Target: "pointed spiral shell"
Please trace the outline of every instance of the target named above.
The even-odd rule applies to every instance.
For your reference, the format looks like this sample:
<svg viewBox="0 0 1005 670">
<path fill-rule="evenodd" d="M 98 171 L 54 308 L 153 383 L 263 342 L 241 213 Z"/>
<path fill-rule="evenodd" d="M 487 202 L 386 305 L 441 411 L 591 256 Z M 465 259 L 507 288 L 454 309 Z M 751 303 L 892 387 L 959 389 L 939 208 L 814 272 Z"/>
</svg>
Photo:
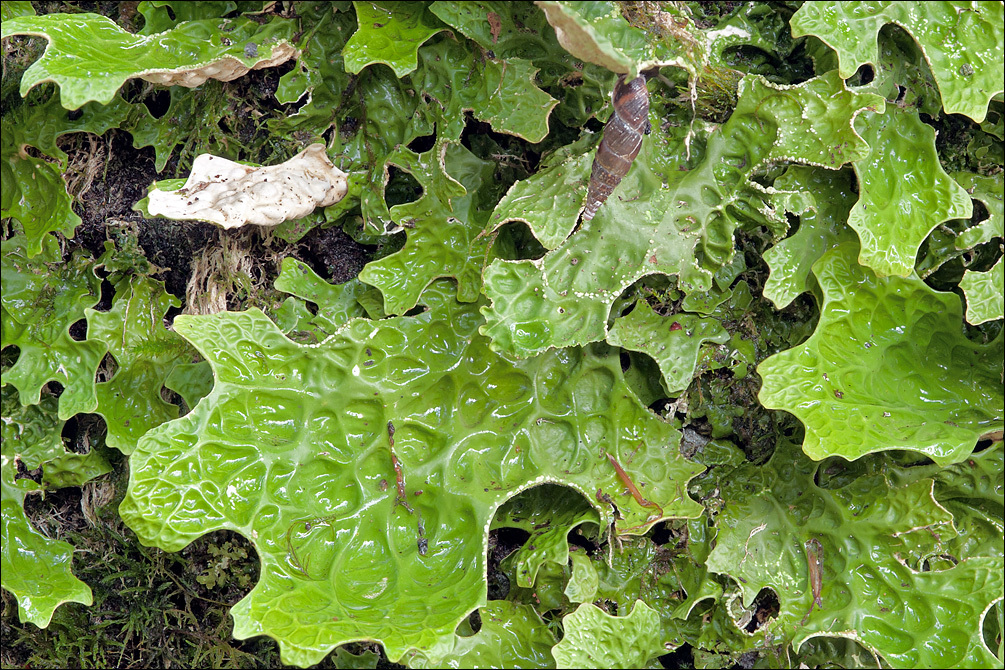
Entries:
<svg viewBox="0 0 1005 670">
<path fill-rule="evenodd" d="M 605 126 L 601 143 L 596 153 L 593 164 L 583 221 L 590 221 L 626 174 L 640 150 L 643 136 L 648 128 L 649 95 L 644 77 L 640 76 L 628 82 L 620 75 L 614 89 L 613 96 L 614 112 Z"/>
</svg>

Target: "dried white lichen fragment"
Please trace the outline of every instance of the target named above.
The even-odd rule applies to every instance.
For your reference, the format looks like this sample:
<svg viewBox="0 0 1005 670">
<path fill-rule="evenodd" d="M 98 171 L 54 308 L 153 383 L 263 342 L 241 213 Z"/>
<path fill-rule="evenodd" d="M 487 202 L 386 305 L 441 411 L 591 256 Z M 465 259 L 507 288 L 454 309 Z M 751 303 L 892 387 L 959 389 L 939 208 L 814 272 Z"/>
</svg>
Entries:
<svg viewBox="0 0 1005 670">
<path fill-rule="evenodd" d="M 310 214 L 316 207 L 333 205 L 347 194 L 347 174 L 338 169 L 329 159 L 322 144 L 313 144 L 286 162 L 274 166 L 252 167 L 208 154 L 198 155 L 193 164 L 193 169 L 184 186 L 176 191 L 151 190 L 147 210 L 150 215 L 178 219 L 207 221 L 227 229 L 239 227 L 249 223 L 264 226 L 272 226 Z"/>
</svg>

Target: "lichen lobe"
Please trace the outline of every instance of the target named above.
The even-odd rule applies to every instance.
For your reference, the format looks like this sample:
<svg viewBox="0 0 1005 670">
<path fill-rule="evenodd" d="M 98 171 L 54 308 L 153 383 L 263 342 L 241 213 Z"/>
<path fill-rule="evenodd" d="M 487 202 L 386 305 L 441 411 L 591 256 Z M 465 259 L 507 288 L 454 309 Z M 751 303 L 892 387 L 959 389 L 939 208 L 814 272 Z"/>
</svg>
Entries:
<svg viewBox="0 0 1005 670">
<path fill-rule="evenodd" d="M 190 175 L 182 188 L 174 191 L 152 190 L 149 195 L 149 215 L 177 219 L 206 221 L 228 229 L 250 224 L 272 226 L 310 214 L 317 206 L 326 207 L 339 202 L 348 193 L 347 174 L 335 167 L 328 157 L 323 144 L 313 144 L 286 162 L 273 166 L 253 167 L 208 154 L 197 156 Z"/>
</svg>

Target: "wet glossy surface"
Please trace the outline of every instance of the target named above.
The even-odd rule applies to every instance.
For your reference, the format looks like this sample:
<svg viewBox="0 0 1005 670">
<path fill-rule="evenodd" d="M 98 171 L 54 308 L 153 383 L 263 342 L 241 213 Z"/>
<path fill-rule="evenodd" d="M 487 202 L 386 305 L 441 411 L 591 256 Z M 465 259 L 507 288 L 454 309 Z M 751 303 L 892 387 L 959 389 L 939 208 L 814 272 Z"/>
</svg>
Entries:
<svg viewBox="0 0 1005 670">
<path fill-rule="evenodd" d="M 562 619 L 566 637 L 552 651 L 560 667 L 577 668 L 646 667 L 651 661 L 665 652 L 660 640 L 659 615 L 641 600 L 637 600 L 629 613 L 614 617 L 590 603 L 585 603 Z"/>
<path fill-rule="evenodd" d="M 870 267 L 880 275 L 908 276 L 913 272 L 919 247 L 932 230 L 939 224 L 950 219 L 969 219 L 974 209 L 969 194 L 946 173 L 940 164 L 935 145 L 935 130 L 921 121 L 916 111 L 909 111 L 890 105 L 883 115 L 865 111 L 856 122 L 856 128 L 873 149 L 867 158 L 853 164 L 861 186 L 859 199 L 848 217 L 848 224 L 857 232 L 862 244 L 859 262 Z"/>
<path fill-rule="evenodd" d="M 25 237 L 16 236 L 3 242 L 4 270 L 1 302 L 5 313 L 3 339 L 4 347 L 15 345 L 21 350 L 17 362 L 2 374 L 2 382 L 17 387 L 23 405 L 38 403 L 43 386 L 52 379 L 65 387 L 59 399 L 59 417 L 65 420 L 78 413 L 94 411 L 97 404 L 94 385 L 96 370 L 107 349 L 107 344 L 93 339 L 75 340 L 69 333 L 70 326 L 85 316 L 85 309 L 98 303 L 100 282 L 82 253 L 75 254 L 68 262 L 60 263 L 61 253 L 55 236 L 44 235 L 42 253 L 31 258 L 27 257 Z"/>
<path fill-rule="evenodd" d="M 686 127 L 661 129 L 659 119 L 651 119 L 653 127 L 632 167 L 618 188 L 620 196 L 608 200 L 593 219 L 581 225 L 569 238 L 538 261 L 494 262 L 485 269 L 485 293 L 493 303 L 484 311 L 487 323 L 483 330 L 499 349 L 526 357 L 553 347 L 571 346 L 604 339 L 611 304 L 626 287 L 647 274 L 679 275 L 686 293 L 708 291 L 714 271 L 731 260 L 738 210 L 757 220 L 774 217 L 770 225 L 786 226 L 784 210 L 804 208 L 808 203 L 784 194 L 769 194 L 747 182 L 751 172 L 766 162 L 808 162 L 833 168 L 866 155 L 867 146 L 852 128 L 852 120 L 862 107 L 882 102 L 878 96 L 848 91 L 835 71 L 795 87 L 780 89 L 761 79 L 750 76 L 741 82 L 739 103 L 729 120 L 710 135 L 702 163 L 687 172 Z"/>
<path fill-rule="evenodd" d="M 291 57 L 294 51 L 289 43 L 297 26 L 294 21 L 274 18 L 263 26 L 245 17 L 232 20 L 210 19 L 185 23 L 167 33 L 145 36 L 135 35 L 124 30 L 109 18 L 93 14 L 51 14 L 42 16 L 20 17 L 3 22 L 3 37 L 19 34 L 42 35 L 50 41 L 46 51 L 24 74 L 21 84 L 22 96 L 39 83 L 53 80 L 59 85 L 62 104 L 68 109 L 77 109 L 88 101 L 110 102 L 118 90 L 129 78 L 141 77 L 171 85 L 197 86 L 208 78 L 228 80 L 247 72 L 250 67 L 274 65 Z M 250 55 L 244 49 L 249 42 L 262 46 Z"/>
<path fill-rule="evenodd" d="M 1005 421 L 1001 383 L 1002 337 L 986 345 L 978 345 L 962 335 L 962 309 L 958 295 L 933 291 L 920 279 L 880 278 L 856 262 L 857 244 L 846 244 L 827 252 L 813 268 L 825 296 L 820 322 L 813 336 L 804 344 L 766 359 L 757 369 L 765 381 L 758 396 L 764 406 L 791 411 L 807 426 L 804 450 L 815 459 L 837 454 L 849 459 L 885 449 L 912 449 L 923 453 L 945 465 L 963 459 L 974 447 L 980 435 L 1001 428 Z"/>
<path fill-rule="evenodd" d="M 68 456 L 82 460 L 79 454 L 68 454 L 60 438 L 62 423 L 56 416 L 56 401 L 49 395 L 39 404 L 26 407 L 19 406 L 14 388 L 6 385 L 2 391 L 3 422 L 0 426 L 2 445 L 0 455 L 0 505 L 2 509 L 0 528 L 0 574 L 3 588 L 16 595 L 19 621 L 33 623 L 41 628 L 47 626 L 56 607 L 65 602 L 92 603 L 91 588 L 72 575 L 71 568 L 74 548 L 70 544 L 43 536 L 33 527 L 23 508 L 26 492 L 39 490 L 40 486 L 30 479 L 14 480 L 18 470 L 16 459 L 32 469 L 45 462 L 47 478 L 59 470 L 54 461 L 66 461 Z M 68 485 L 78 485 L 90 477 L 84 476 L 72 481 L 73 472 L 67 472 Z M 103 459 L 104 469 L 93 470 L 93 476 L 109 470 Z"/>
<path fill-rule="evenodd" d="M 822 489 L 813 482 L 819 466 L 800 452 L 798 445 L 781 445 L 766 466 L 744 465 L 722 481 L 722 498 L 729 501 L 717 521 L 719 538 L 707 561 L 710 570 L 731 575 L 742 591 L 744 604 L 749 604 L 764 587 L 774 591 L 781 605 L 777 616 L 758 626 L 757 637 L 791 640 L 796 649 L 803 641 L 841 631 L 881 656 L 894 667 L 994 666 L 995 658 L 983 642 L 980 617 L 1005 586 L 1000 537 L 1000 521 L 978 526 L 997 515 L 981 511 L 982 502 L 1000 495 L 1002 445 L 983 452 L 977 459 L 948 468 L 905 469 L 878 458 L 871 463 L 878 473 L 861 475 L 842 487 Z M 960 562 L 944 570 L 925 570 L 924 558 L 935 553 L 949 554 Z M 944 506 L 956 496 L 972 496 L 972 504 L 954 505 L 951 515 Z M 997 472 L 997 483 L 986 475 Z"/>
<path fill-rule="evenodd" d="M 609 350 L 565 350 L 518 363 L 492 353 L 479 334 L 476 306 L 456 303 L 450 283 L 438 282 L 422 300 L 432 308 L 416 317 L 351 322 L 346 331 L 315 347 L 292 344 L 258 311 L 176 320 L 176 328 L 210 360 L 219 379 L 212 393 L 190 414 L 149 433 L 131 459 L 131 488 L 119 511 L 140 536 L 167 549 L 178 549 L 202 534 L 221 527 L 238 530 L 254 541 L 263 560 L 263 577 L 252 593 L 233 608 L 238 638 L 263 632 L 279 639 L 286 661 L 309 665 L 342 641 L 379 639 L 392 657 L 446 635 L 485 597 L 485 547 L 487 526 L 496 507 L 531 482 L 554 481 L 573 487 L 592 502 L 601 488 L 619 508 L 618 527 L 641 532 L 660 517 L 628 495 L 605 455 L 613 452 L 646 498 L 658 502 L 667 516 L 695 515 L 700 508 L 680 493 L 698 469 L 673 450 L 677 433 L 642 407 L 624 387 L 618 357 Z M 399 460 L 407 505 L 399 503 L 387 425 L 394 423 L 394 453 Z M 596 503 L 605 517 L 613 512 L 611 505 Z"/>
<path fill-rule="evenodd" d="M 936 79 L 946 112 L 963 114 L 983 122 L 990 99 L 1003 90 L 1002 71 L 1005 58 L 1005 12 L 1001 2 L 927 2 L 919 4 L 896 2 L 856 2 L 852 3 L 806 3 L 791 19 L 793 38 L 814 33 L 837 51 L 840 72 L 843 77 L 851 77 L 863 63 L 878 63 L 877 42 L 879 31 L 889 22 L 904 28 L 917 41 Z"/>
</svg>

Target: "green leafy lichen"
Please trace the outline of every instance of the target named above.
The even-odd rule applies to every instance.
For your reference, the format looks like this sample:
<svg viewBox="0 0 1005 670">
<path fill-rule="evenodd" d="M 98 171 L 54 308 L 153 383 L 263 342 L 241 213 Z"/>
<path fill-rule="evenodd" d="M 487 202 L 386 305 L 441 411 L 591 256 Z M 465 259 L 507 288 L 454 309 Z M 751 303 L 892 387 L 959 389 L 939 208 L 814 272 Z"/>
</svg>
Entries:
<svg viewBox="0 0 1005 670">
<path fill-rule="evenodd" d="M 97 412 L 103 416 L 108 426 L 107 445 L 128 454 L 133 451 L 139 439 L 150 429 L 178 416 L 178 407 L 165 401 L 161 395 L 161 389 L 177 366 L 195 363 L 199 356 L 181 337 L 165 328 L 163 318 L 168 309 L 180 303 L 165 292 L 159 283 L 148 278 L 131 277 L 121 279 L 114 285 L 116 296 L 111 309 L 106 312 L 86 310 L 90 337 L 108 344 L 108 352 L 115 361 L 116 371 L 108 380 L 96 384 Z"/>
<path fill-rule="evenodd" d="M 982 272 L 967 270 L 960 283 L 960 287 L 967 297 L 967 305 L 966 318 L 968 322 L 975 325 L 998 319 L 1002 319 L 1005 314 L 1005 301 L 1001 288 L 1005 279 L 1005 266 L 1000 258 L 990 270 Z"/>
<path fill-rule="evenodd" d="M 108 464 L 95 451 L 84 455 L 67 452 L 59 435 L 64 422 L 57 417 L 57 401 L 49 394 L 34 405 L 21 406 L 12 386 L 3 386 L 2 451 L 0 469 L 2 484 L 2 522 L 0 526 L 2 571 L 2 587 L 16 595 L 19 619 L 46 628 L 57 606 L 66 602 L 78 602 L 89 606 L 93 600 L 90 588 L 71 573 L 73 547 L 66 542 L 47 537 L 34 528 L 25 513 L 23 505 L 27 495 L 40 492 L 41 488 L 33 479 L 18 476 L 18 464 L 30 471 L 43 466 L 46 486 L 77 486 L 109 470 Z"/>
<path fill-rule="evenodd" d="M 1002 33 L 1001 3 L 462 3 L 226 2 L 99 5 L 105 14 L 35 14 L 30 3 L 4 3 L 3 171 L 3 560 L 5 665 L 279 665 L 374 667 L 386 659 L 420 667 L 639 667 L 692 662 L 697 666 L 987 666 L 1001 663 L 1002 589 Z M 350 179 L 345 200 L 266 234 L 167 228 L 135 200 L 153 179 L 166 189 L 198 152 L 266 165 L 319 141 Z M 652 129 L 630 171 L 590 223 L 578 222 L 616 76 L 646 72 Z M 214 257 L 235 280 L 214 305 L 248 310 L 208 315 L 198 293 Z M 238 79 L 196 84 L 221 65 Z M 110 245 L 123 225 L 137 231 L 128 244 Z M 84 489 L 36 497 L 62 485 Z"/>
<path fill-rule="evenodd" d="M 126 81 L 137 77 L 160 83 L 195 86 L 210 78 L 233 78 L 233 72 L 276 64 L 272 59 L 285 60 L 291 56 L 289 41 L 293 31 L 292 23 L 276 18 L 263 27 L 246 17 L 234 20 L 209 19 L 184 23 L 164 33 L 140 37 L 132 35 L 106 17 L 94 14 L 50 14 L 45 16 L 15 18 L 3 23 L 2 37 L 27 34 L 43 36 L 50 42 L 45 54 L 25 72 L 21 85 L 22 96 L 40 83 L 51 81 L 60 86 L 62 104 L 68 109 L 77 109 L 91 100 L 107 104 Z"/>
<path fill-rule="evenodd" d="M 479 159 L 457 144 L 440 142 L 422 155 L 402 147 L 388 158 L 388 163 L 397 165 L 414 176 L 423 188 L 423 196 L 413 202 L 391 208 L 391 218 L 408 231 L 405 246 L 396 253 L 368 264 L 360 275 L 360 280 L 378 288 L 384 294 L 384 309 L 390 314 L 403 314 L 416 305 L 422 291 L 436 278 L 448 276 L 456 278 L 458 299 L 465 302 L 478 300 L 481 281 L 480 273 L 489 249 L 489 240 L 483 235 L 481 221 L 488 212 L 479 212 L 479 202 L 476 193 L 491 177 L 492 165 Z"/>
<path fill-rule="evenodd" d="M 70 328 L 85 316 L 85 309 L 98 303 L 99 282 L 92 266 L 81 253 L 76 253 L 65 263 L 62 259 L 56 237 L 45 236 L 43 253 L 33 258 L 26 257 L 24 237 L 18 236 L 4 241 L 2 246 L 3 288 L 0 302 L 3 306 L 2 347 L 16 346 L 21 350 L 17 362 L 2 374 L 3 383 L 17 387 L 22 405 L 38 404 L 43 385 L 50 381 L 57 381 L 64 387 L 59 399 L 58 415 L 63 421 L 78 413 L 94 411 L 97 406 L 95 383 L 96 370 L 108 347 L 106 342 L 92 338 L 78 340 L 71 335 Z"/>
<path fill-rule="evenodd" d="M 776 188 L 814 192 L 815 205 L 812 210 L 800 215 L 798 232 L 765 252 L 763 256 L 772 271 L 764 287 L 764 295 L 780 309 L 786 308 L 798 295 L 816 286 L 811 267 L 829 248 L 854 239 L 854 232 L 847 226 L 848 215 L 854 203 L 853 182 L 848 170 L 835 172 L 822 169 L 793 166 L 774 182 Z"/>
<path fill-rule="evenodd" d="M 880 277 L 854 261 L 856 246 L 853 242 L 828 251 L 813 267 L 824 296 L 820 324 L 806 343 L 767 359 L 757 369 L 765 381 L 758 398 L 766 407 L 789 410 L 807 425 L 803 450 L 816 460 L 835 454 L 851 459 L 888 448 L 918 450 L 942 465 L 956 462 L 969 455 L 981 435 L 1002 429 L 1004 419 L 1001 380 L 1002 336 L 987 345 L 974 344 L 961 333 L 962 307 L 958 296 L 934 291 L 917 278 Z"/>
<path fill-rule="evenodd" d="M 894 23 L 908 31 L 921 48 L 938 84 L 946 112 L 965 114 L 976 121 L 983 121 L 990 100 L 1003 90 L 1000 72 L 1005 66 L 1005 24 L 1001 2 L 934 2 L 916 3 L 880 1 L 876 2 L 841 2 L 807 3 L 792 17 L 793 37 L 815 34 L 837 51 L 841 77 L 851 77 L 863 64 L 879 62 L 876 35 L 885 24 Z"/>
<path fill-rule="evenodd" d="M 526 668 L 549 668 L 555 666 L 551 651 L 556 642 L 554 634 L 531 606 L 502 600 L 491 601 L 479 610 L 482 629 L 470 635 L 456 635 L 441 642 L 427 651 L 409 653 L 407 657 L 408 668 L 461 667 Z"/>
<path fill-rule="evenodd" d="M 610 198 L 594 219 L 578 228 L 563 244 L 536 261 L 497 261 L 485 269 L 485 293 L 493 303 L 485 312 L 487 324 L 483 330 L 499 348 L 525 357 L 545 350 L 604 339 L 610 305 L 624 289 L 646 274 L 679 274 L 686 292 L 707 292 L 713 272 L 733 258 L 733 232 L 741 220 L 785 226 L 785 210 L 801 211 L 809 205 L 802 196 L 766 189 L 748 179 L 755 169 L 775 162 L 788 161 L 815 164 L 834 169 L 864 156 L 868 147 L 852 128 L 852 120 L 866 105 L 883 105 L 877 96 L 849 91 L 833 72 L 795 87 L 778 87 L 754 76 L 742 80 L 740 102 L 727 123 L 709 136 L 704 159 L 696 169 L 679 173 L 676 165 L 663 163 L 663 154 L 671 151 L 681 165 L 685 154 L 684 133 L 666 134 L 655 123 L 632 169 L 619 186 L 619 196 Z M 574 220 L 575 211 L 561 214 Z"/>
<path fill-rule="evenodd" d="M 585 603 L 564 618 L 565 636 L 552 650 L 558 668 L 623 668 L 646 667 L 649 661 L 662 653 L 663 649 L 659 639 L 657 613 L 639 599 L 626 616 L 612 617 L 594 605 Z"/>
<path fill-rule="evenodd" d="M 819 466 L 798 453 L 798 449 L 782 444 L 769 464 L 762 467 L 745 465 L 723 480 L 725 506 L 718 519 L 719 539 L 708 560 L 709 569 L 732 576 L 741 586 L 743 605 L 748 606 L 762 588 L 769 587 L 778 595 L 781 611 L 756 634 L 792 643 L 797 650 L 805 641 L 836 634 L 856 640 L 894 666 L 945 665 L 979 667 L 995 662 L 981 634 L 982 617 L 1002 589 L 1002 552 L 957 554 L 957 563 L 948 569 L 927 569 L 923 560 L 947 550 L 955 533 L 952 514 L 938 503 L 933 479 L 920 477 L 904 484 L 895 483 L 900 473 L 894 467 L 822 488 L 812 481 Z"/>
<path fill-rule="evenodd" d="M 859 262 L 871 268 L 879 275 L 909 276 L 912 272 L 919 247 L 929 233 L 939 224 L 949 219 L 968 218 L 972 215 L 972 205 L 966 192 L 941 167 L 935 149 L 935 131 L 920 121 L 916 113 L 901 111 L 892 105 L 884 114 L 864 113 L 855 125 L 872 148 L 868 156 L 853 163 L 860 185 L 860 196 L 847 219 L 849 225 L 858 233 L 862 247 Z"/>
<path fill-rule="evenodd" d="M 553 486 L 537 486 L 508 501 L 498 509 L 493 519 L 491 528 L 519 528 L 529 533 L 529 537 L 523 546 L 508 557 L 516 576 L 516 587 L 530 588 L 535 584 L 540 568 L 547 563 L 566 565 L 570 559 L 570 547 L 567 535 L 574 529 L 584 524 L 598 525 L 599 519 L 597 513 L 584 498 L 569 495 Z"/>
<path fill-rule="evenodd" d="M 492 353 L 478 330 L 477 309 L 456 303 L 442 282 L 426 290 L 424 314 L 375 322 L 356 320 L 320 346 L 306 347 L 288 341 L 260 311 L 176 321 L 176 328 L 210 360 L 217 381 L 212 392 L 190 415 L 148 432 L 132 456 L 130 489 L 119 513 L 143 539 L 174 550 L 219 527 L 240 531 L 255 544 L 263 561 L 261 582 L 233 610 L 238 638 L 264 633 L 278 638 L 286 660 L 309 665 L 343 642 L 378 638 L 394 660 L 411 648 L 423 649 L 452 633 L 459 621 L 485 602 L 485 533 L 494 510 L 517 491 L 545 480 L 568 485 L 591 497 L 602 488 L 619 507 L 621 532 L 643 532 L 664 517 L 696 515 L 698 508 L 682 491 L 696 469 L 673 452 L 674 433 L 622 389 L 617 356 L 600 349 L 565 351 L 518 364 Z M 618 459 L 654 508 L 643 506 L 627 495 L 605 452 Z M 308 610 L 292 605 L 305 599 L 317 605 Z M 612 507 L 598 504 L 601 515 L 609 520 Z M 487 396 L 482 379 L 495 390 Z"/>
<path fill-rule="evenodd" d="M 346 71 L 355 74 L 370 64 L 383 63 L 391 67 L 398 78 L 415 71 L 418 64 L 417 52 L 419 47 L 428 39 L 445 28 L 428 11 L 424 3 L 417 2 L 395 3 L 384 6 L 373 2 L 355 2 L 358 28 L 346 44 L 343 53 L 346 63 Z"/>
<path fill-rule="evenodd" d="M 674 395 L 687 388 L 694 374 L 700 346 L 705 342 L 725 343 L 728 339 L 728 334 L 716 320 L 685 313 L 661 318 L 645 301 L 639 301 L 631 313 L 617 320 L 607 338 L 608 343 L 630 350 L 645 352 L 655 359 L 660 368 L 667 392 Z"/>
</svg>

